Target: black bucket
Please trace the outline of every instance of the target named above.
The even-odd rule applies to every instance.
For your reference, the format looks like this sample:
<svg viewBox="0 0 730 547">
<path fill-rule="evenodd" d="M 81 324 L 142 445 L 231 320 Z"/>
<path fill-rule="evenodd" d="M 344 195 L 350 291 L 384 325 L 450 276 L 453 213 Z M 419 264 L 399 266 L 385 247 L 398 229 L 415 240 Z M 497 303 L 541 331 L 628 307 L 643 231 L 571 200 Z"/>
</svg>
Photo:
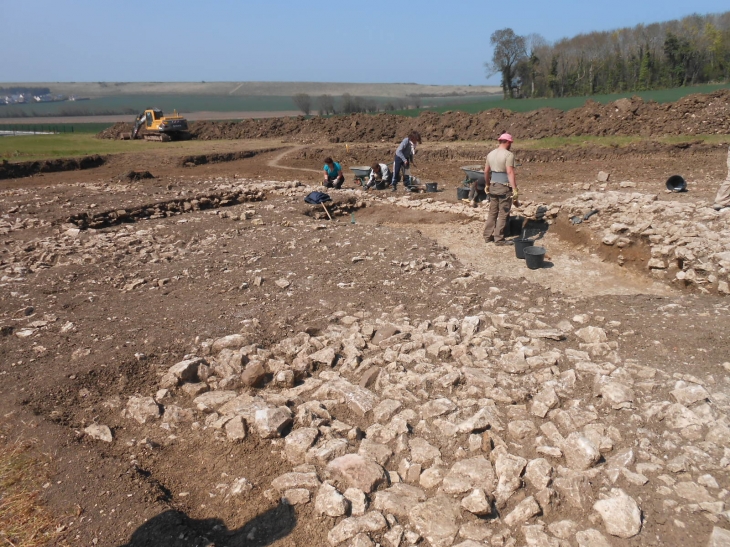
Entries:
<svg viewBox="0 0 730 547">
<path fill-rule="evenodd" d="M 385 190 L 389 185 L 389 183 L 385 181 L 379 181 L 381 182 L 376 182 L 375 188 L 377 189 L 375 190 Z"/>
<path fill-rule="evenodd" d="M 437 190 L 438 183 L 433 182 L 435 183 L 425 183 L 426 192 L 430 193 L 437 192 Z"/>
<path fill-rule="evenodd" d="M 514 240 L 515 252 L 516 258 L 521 259 L 525 259 L 524 249 L 534 246 L 534 240 L 526 239 L 518 239 L 520 238 Z"/>
<path fill-rule="evenodd" d="M 540 269 L 544 261 L 544 257 L 547 250 L 543 247 L 535 246 L 524 248 L 523 252 L 525 257 L 526 264 L 529 269 Z"/>
<path fill-rule="evenodd" d="M 457 199 L 460 200 L 469 199 L 470 189 L 471 188 L 457 188 Z"/>
<path fill-rule="evenodd" d="M 687 185 L 685 180 L 682 176 L 678 175 L 673 175 L 667 179 L 666 184 L 667 189 L 673 192 L 683 192 L 687 190 Z"/>
</svg>

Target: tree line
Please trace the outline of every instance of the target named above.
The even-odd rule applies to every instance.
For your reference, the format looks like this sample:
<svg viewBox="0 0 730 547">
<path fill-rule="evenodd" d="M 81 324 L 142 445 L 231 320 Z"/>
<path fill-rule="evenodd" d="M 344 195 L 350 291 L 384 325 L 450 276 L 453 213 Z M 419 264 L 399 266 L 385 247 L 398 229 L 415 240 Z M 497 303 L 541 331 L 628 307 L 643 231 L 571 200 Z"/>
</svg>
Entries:
<svg viewBox="0 0 730 547">
<path fill-rule="evenodd" d="M 337 114 L 370 113 L 381 111 L 392 111 L 413 108 L 420 108 L 422 103 L 421 97 L 415 96 L 407 98 L 393 98 L 379 103 L 373 99 L 350 95 L 346 93 L 339 97 L 326 94 L 313 98 L 309 95 L 304 93 L 293 95 L 292 100 L 296 106 L 303 114 L 307 115 L 316 110 L 320 116 Z"/>
<path fill-rule="evenodd" d="M 730 11 L 721 14 L 693 15 L 677 20 L 609 31 L 588 33 L 550 43 L 538 34 L 519 36 L 510 27 L 492 33 L 491 42 L 494 49 L 491 62 L 485 63 L 488 77 L 500 73 L 504 98 L 545 97 L 559 97 L 628 92 L 730 81 Z"/>
</svg>

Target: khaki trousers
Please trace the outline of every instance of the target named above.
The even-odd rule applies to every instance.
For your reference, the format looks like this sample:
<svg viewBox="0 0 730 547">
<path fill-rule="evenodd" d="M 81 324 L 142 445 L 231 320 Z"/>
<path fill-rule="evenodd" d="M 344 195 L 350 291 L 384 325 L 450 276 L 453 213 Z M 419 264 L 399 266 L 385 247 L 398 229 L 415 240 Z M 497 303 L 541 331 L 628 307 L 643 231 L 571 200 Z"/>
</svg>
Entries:
<svg viewBox="0 0 730 547">
<path fill-rule="evenodd" d="M 728 174 L 726 179 L 720 186 L 716 195 L 715 200 L 715 204 L 724 207 L 730 207 L 730 149 L 729 147 L 728 154 L 727 164 L 728 168 Z"/>
<path fill-rule="evenodd" d="M 505 229 L 511 208 L 512 204 L 512 190 L 508 185 L 494 183 L 490 185 L 489 193 L 490 197 L 489 208 L 484 233 L 484 237 L 485 241 L 491 241 L 492 239 L 496 242 L 505 240 Z"/>
</svg>

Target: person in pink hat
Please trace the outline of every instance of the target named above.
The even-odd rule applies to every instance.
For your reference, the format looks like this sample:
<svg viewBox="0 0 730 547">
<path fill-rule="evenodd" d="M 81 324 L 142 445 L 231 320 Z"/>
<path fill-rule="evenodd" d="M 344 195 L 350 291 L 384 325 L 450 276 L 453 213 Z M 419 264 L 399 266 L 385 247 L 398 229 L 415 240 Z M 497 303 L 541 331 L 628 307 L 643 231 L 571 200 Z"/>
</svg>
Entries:
<svg viewBox="0 0 730 547">
<path fill-rule="evenodd" d="M 515 175 L 514 164 L 515 166 L 514 155 L 510 150 L 514 139 L 509 133 L 504 133 L 498 138 L 499 146 L 488 154 L 484 170 L 486 185 L 485 191 L 490 197 L 488 213 L 484 233 L 485 242 L 493 242 L 497 245 L 506 245 L 505 236 L 505 230 L 514 198 L 516 200 L 518 192 Z"/>
</svg>

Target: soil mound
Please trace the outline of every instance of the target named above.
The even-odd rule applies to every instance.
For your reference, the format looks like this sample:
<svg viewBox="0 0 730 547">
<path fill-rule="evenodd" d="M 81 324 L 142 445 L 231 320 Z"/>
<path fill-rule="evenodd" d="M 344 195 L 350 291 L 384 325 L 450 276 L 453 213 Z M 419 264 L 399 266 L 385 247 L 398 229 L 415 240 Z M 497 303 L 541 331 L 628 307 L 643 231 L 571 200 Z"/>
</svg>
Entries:
<svg viewBox="0 0 730 547">
<path fill-rule="evenodd" d="M 133 182 L 146 179 L 152 179 L 156 177 L 148 171 L 137 171 L 131 170 L 121 175 L 119 175 L 118 180 L 121 182 Z"/>
<path fill-rule="evenodd" d="M 104 157 L 97 155 L 93 155 L 80 158 L 52 159 L 40 161 L 35 161 L 11 163 L 4 160 L 0 163 L 0 179 L 8 179 L 26 177 L 39 173 L 45 173 L 77 170 L 94 168 L 103 165 L 106 161 Z"/>
<path fill-rule="evenodd" d="M 719 90 L 709 94 L 693 94 L 673 103 L 660 104 L 653 101 L 645 102 L 640 98 L 622 99 L 605 105 L 589 100 L 583 107 L 565 112 L 556 109 L 546 108 L 526 113 L 517 113 L 502 109 L 494 109 L 475 114 L 460 112 L 433 113 L 425 111 L 415 118 L 387 114 L 357 114 L 333 117 L 248 119 L 239 122 L 227 121 L 200 121 L 191 123 L 190 132 L 193 137 L 201 140 L 273 138 L 318 139 L 333 142 L 365 142 L 390 141 L 417 128 L 425 139 L 438 141 L 491 140 L 505 130 L 522 139 L 555 136 L 584 136 L 631 135 L 652 136 L 690 134 L 724 134 L 730 132 L 730 90 Z M 131 124 L 118 123 L 97 135 L 101 138 L 119 138 L 120 133 L 131 131 Z"/>
</svg>

